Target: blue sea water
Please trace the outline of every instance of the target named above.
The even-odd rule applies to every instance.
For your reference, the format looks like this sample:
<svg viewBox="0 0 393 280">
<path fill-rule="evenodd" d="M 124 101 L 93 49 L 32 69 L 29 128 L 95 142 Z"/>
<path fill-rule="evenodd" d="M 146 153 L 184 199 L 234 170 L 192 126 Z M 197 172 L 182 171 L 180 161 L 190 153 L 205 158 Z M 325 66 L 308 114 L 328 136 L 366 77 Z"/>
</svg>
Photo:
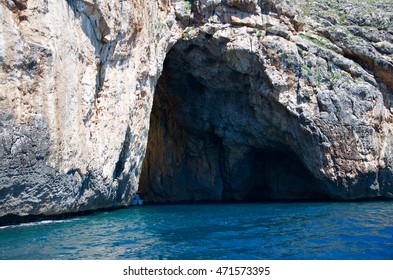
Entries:
<svg viewBox="0 0 393 280">
<path fill-rule="evenodd" d="M 224 259 L 393 259 L 393 202 L 365 202 L 361 203 L 285 203 L 159 205 L 137 207 L 107 212 L 102 212 L 91 215 L 58 221 L 47 221 L 0 228 L 0 259 L 215 259 L 219 260 Z"/>
</svg>

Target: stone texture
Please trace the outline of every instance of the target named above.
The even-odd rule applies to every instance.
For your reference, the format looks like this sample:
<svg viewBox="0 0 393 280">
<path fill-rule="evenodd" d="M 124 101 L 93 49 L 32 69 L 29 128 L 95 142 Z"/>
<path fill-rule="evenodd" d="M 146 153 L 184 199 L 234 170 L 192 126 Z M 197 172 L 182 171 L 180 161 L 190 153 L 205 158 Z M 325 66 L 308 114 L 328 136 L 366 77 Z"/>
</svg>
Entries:
<svg viewBox="0 0 393 280">
<path fill-rule="evenodd" d="M 175 14 L 177 19 L 181 22 L 185 23 L 186 25 L 189 24 L 190 21 L 192 16 L 191 9 L 192 5 L 189 1 L 185 0 L 175 0 L 174 3 Z"/>
<path fill-rule="evenodd" d="M 227 5 L 231 7 L 235 7 L 241 11 L 252 13 L 256 12 L 258 5 L 257 0 L 227 0 L 226 3 Z"/>
<path fill-rule="evenodd" d="M 0 157 L 0 218 L 9 215 L 49 215 L 128 205 L 133 194 L 138 187 L 139 175 L 145 150 L 153 94 L 166 52 L 180 34 L 172 9 L 168 1 L 62 1 L 42 0 L 12 1 L 0 2 Z"/>
</svg>

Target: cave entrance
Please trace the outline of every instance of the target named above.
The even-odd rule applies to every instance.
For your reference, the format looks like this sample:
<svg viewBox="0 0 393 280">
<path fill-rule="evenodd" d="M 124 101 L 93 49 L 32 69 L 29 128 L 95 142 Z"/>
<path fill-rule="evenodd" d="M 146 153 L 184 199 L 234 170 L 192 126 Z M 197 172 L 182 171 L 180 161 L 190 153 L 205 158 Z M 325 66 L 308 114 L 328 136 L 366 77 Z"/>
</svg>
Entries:
<svg viewBox="0 0 393 280">
<path fill-rule="evenodd" d="M 255 89 L 269 91 L 270 86 L 262 71 L 252 67 L 252 73 L 246 73 L 229 65 L 226 56 L 221 53 L 222 47 L 221 42 L 214 42 L 214 38 L 202 34 L 198 39 L 179 41 L 168 54 L 164 64 L 164 69 L 156 88 L 150 122 L 149 138 L 140 181 L 140 189 L 145 195 L 146 201 L 155 202 L 196 201 L 255 201 L 309 199 L 322 199 L 324 195 L 315 191 L 315 185 L 319 183 L 302 163 L 304 159 L 296 153 L 297 141 L 294 136 L 297 132 L 289 131 L 296 129 L 298 121 L 291 118 L 289 114 L 267 97 L 258 96 L 260 102 L 256 102 Z"/>
<path fill-rule="evenodd" d="M 294 153 L 288 150 L 263 150 L 251 149 L 249 153 L 245 155 L 244 159 L 229 177 L 230 181 L 226 182 L 227 187 L 223 194 L 224 200 L 233 200 L 233 199 L 252 202 L 265 201 L 296 200 L 323 200 L 325 196 L 315 191 L 315 185 L 317 181 L 304 166 Z"/>
</svg>

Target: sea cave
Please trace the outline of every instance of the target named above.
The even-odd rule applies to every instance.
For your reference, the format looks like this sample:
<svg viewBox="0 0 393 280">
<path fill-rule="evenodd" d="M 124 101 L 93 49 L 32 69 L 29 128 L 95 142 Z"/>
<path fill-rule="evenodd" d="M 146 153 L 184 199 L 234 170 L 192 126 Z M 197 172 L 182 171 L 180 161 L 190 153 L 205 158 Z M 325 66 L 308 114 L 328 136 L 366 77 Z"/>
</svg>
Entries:
<svg viewBox="0 0 393 280">
<path fill-rule="evenodd" d="M 266 201 L 289 200 L 321 200 L 329 198 L 324 191 L 324 183 L 315 177 L 305 164 L 307 157 L 299 147 L 303 141 L 314 141 L 303 132 L 296 118 L 269 96 L 273 89 L 262 67 L 253 69 L 237 69 L 231 66 L 231 62 L 240 56 L 254 62 L 259 59 L 251 53 L 247 53 L 243 50 L 228 50 L 224 44 L 228 43 L 214 38 L 208 34 L 201 34 L 193 40 L 180 40 L 172 49 L 165 60 L 163 72 L 157 84 L 151 116 L 147 150 L 143 165 L 140 183 L 140 191 L 144 193 L 147 202 L 218 201 Z M 255 63 L 249 67 L 262 64 Z"/>
</svg>

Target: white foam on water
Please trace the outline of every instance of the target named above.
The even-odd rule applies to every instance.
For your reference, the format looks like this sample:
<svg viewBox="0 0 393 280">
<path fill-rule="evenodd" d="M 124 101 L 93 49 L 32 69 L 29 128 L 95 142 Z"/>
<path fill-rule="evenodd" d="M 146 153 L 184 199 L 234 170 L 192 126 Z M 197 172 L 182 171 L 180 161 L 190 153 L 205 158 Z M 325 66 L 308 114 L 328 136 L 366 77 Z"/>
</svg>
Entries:
<svg viewBox="0 0 393 280">
<path fill-rule="evenodd" d="M 79 220 L 80 219 L 68 219 L 66 220 L 45 220 L 37 222 L 24 223 L 16 225 L 1 226 L 0 229 L 0 230 L 8 228 L 15 228 L 28 227 L 32 227 L 36 226 L 52 224 L 63 223 Z"/>
</svg>

